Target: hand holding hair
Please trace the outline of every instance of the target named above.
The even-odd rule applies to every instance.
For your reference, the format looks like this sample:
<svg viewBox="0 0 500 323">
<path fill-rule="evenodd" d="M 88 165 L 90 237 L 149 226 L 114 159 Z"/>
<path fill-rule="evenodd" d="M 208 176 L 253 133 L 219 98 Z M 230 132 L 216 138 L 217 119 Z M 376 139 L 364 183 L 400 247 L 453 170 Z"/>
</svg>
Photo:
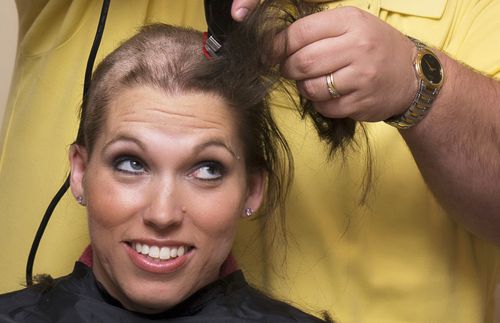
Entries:
<svg viewBox="0 0 500 323">
<path fill-rule="evenodd" d="M 374 16 L 354 7 L 341 7 L 324 11 L 299 19 L 279 35 L 286 44 L 286 57 L 282 65 L 282 72 L 285 77 L 296 80 L 300 92 L 313 102 L 314 106 L 319 113 L 328 118 L 351 118 L 358 121 L 380 121 L 404 112 L 412 100 L 417 90 L 417 83 L 412 63 L 416 50 L 414 44 L 400 32 Z"/>
<path fill-rule="evenodd" d="M 320 12 L 297 20 L 277 37 L 277 42 L 286 43 L 285 58 L 281 66 L 283 76 L 296 81 L 300 92 L 313 103 L 315 111 L 327 118 L 348 118 L 358 121 L 387 121 L 400 129 L 408 129 L 393 123 L 408 115 L 415 103 L 427 109 L 425 118 L 416 119 L 409 130 L 401 130 L 401 134 L 411 152 L 426 183 L 447 213 L 471 232 L 498 244 L 500 223 L 499 187 L 495 179 L 499 178 L 499 139 L 494 134 L 499 132 L 499 104 L 500 82 L 494 78 L 483 75 L 455 60 L 443 52 L 432 50 L 435 61 L 444 71 L 444 84 L 442 70 L 438 93 L 427 92 L 421 97 L 423 79 L 415 65 L 418 61 L 431 77 L 439 68 L 423 59 L 416 60 L 427 46 L 417 40 L 413 40 L 380 19 L 360 9 L 349 7 L 339 7 L 334 9 Z"/>
</svg>

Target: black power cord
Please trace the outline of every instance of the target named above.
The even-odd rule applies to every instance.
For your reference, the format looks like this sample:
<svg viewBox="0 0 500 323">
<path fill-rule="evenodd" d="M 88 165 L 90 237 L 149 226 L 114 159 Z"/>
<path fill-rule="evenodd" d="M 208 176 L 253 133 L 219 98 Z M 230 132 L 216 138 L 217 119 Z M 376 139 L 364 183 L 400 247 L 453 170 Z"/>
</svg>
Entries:
<svg viewBox="0 0 500 323">
<path fill-rule="evenodd" d="M 47 226 L 51 216 L 55 208 L 63 196 L 70 186 L 70 178 L 69 174 L 65 181 L 53 198 L 47 208 L 34 238 L 27 261 L 26 272 L 26 282 L 27 286 L 31 286 L 33 283 L 33 279 L 32 275 L 34 262 L 38 248 L 44 232 Z M 85 100 L 90 85 L 93 68 L 96 56 L 102 37 L 107 17 L 110 1 L 111 0 L 103 0 L 100 16 L 95 36 L 89 56 L 86 67 L 83 92 L 83 100 Z M 78 133 L 81 131 L 81 124 Z"/>
</svg>

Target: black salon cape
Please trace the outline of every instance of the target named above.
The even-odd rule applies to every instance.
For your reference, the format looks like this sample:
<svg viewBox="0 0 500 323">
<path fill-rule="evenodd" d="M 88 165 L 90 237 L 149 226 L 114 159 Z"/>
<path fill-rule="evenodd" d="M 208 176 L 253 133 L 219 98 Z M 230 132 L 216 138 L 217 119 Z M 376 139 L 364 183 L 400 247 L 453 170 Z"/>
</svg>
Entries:
<svg viewBox="0 0 500 323">
<path fill-rule="evenodd" d="M 27 322 L 31 323 L 46 322 L 67 322 L 71 323 L 90 322 L 112 323 L 117 322 L 269 322 L 275 323 L 288 322 L 324 322 L 287 304 L 271 299 L 248 285 L 241 271 L 235 272 L 205 287 L 175 307 L 163 313 L 154 315 L 145 315 L 132 312 L 125 309 L 99 286 L 90 268 L 81 263 L 77 262 L 72 273 L 67 276 L 57 280 L 56 285 L 47 292 L 43 293 L 32 288 L 6 294 L 0 296 L 0 322 Z"/>
</svg>

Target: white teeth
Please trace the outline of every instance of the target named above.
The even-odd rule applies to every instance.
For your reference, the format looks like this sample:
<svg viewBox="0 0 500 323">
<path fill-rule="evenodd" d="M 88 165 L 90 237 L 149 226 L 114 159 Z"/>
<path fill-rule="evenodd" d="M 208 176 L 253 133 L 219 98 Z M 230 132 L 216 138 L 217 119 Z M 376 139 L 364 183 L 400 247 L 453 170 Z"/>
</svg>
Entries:
<svg viewBox="0 0 500 323">
<path fill-rule="evenodd" d="M 170 258 L 170 249 L 167 247 L 162 247 L 160 250 L 160 259 L 165 260 L 171 259 Z"/>
<path fill-rule="evenodd" d="M 138 253 L 148 256 L 155 259 L 167 260 L 169 259 L 183 256 L 186 252 L 186 246 L 172 247 L 165 247 L 153 246 L 149 246 L 145 244 L 137 243 L 132 244 L 133 249 Z"/>
<path fill-rule="evenodd" d="M 159 257 L 159 253 L 160 251 L 159 247 L 155 246 L 151 246 L 148 255 L 153 258 L 157 258 Z"/>
<path fill-rule="evenodd" d="M 141 253 L 144 255 L 148 255 L 149 253 L 149 246 L 145 245 L 143 245 L 142 248 Z"/>
</svg>

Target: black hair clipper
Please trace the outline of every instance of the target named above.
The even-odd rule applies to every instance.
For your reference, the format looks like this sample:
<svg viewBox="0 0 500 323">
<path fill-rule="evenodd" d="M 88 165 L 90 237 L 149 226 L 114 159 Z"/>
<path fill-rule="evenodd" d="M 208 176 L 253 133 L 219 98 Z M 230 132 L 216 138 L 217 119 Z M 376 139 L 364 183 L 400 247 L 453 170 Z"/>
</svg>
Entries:
<svg viewBox="0 0 500 323">
<path fill-rule="evenodd" d="M 225 40 L 235 27 L 237 23 L 232 19 L 231 12 L 232 0 L 205 0 L 204 3 L 206 20 L 208 27 L 208 32 L 204 33 L 203 46 L 203 51 L 206 57 L 210 59 L 219 56 Z"/>
</svg>

